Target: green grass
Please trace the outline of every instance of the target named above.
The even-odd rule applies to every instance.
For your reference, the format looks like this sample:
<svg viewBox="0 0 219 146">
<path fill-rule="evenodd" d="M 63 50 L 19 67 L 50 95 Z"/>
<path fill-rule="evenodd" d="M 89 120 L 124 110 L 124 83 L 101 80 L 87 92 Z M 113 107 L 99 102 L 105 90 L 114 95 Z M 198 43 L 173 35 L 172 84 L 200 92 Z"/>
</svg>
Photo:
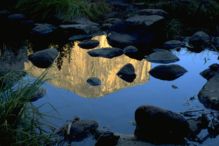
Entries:
<svg viewBox="0 0 219 146">
<path fill-rule="evenodd" d="M 18 146 L 38 146 L 50 144 L 54 140 L 54 136 L 47 126 L 41 122 L 44 115 L 40 113 L 38 107 L 33 106 L 30 101 L 32 97 L 45 81 L 45 73 L 40 76 L 39 78 L 34 81 L 28 82 L 22 79 L 12 86 L 12 84 L 1 84 L 5 81 L 10 81 L 14 77 L 17 72 L 11 72 L 0 77 L 1 82 L 0 91 L 0 146 L 9 146 L 13 145 Z"/>
<path fill-rule="evenodd" d="M 100 1 L 100 0 L 93 1 L 89 0 L 19 0 L 17 4 L 17 9 L 21 10 L 26 13 L 35 18 L 40 18 L 45 20 L 51 17 L 57 17 L 65 21 L 69 21 L 75 18 L 75 17 L 84 16 L 88 17 L 92 19 L 96 19 L 104 14 L 109 9 L 107 5 L 104 1 L 105 0 Z"/>
</svg>

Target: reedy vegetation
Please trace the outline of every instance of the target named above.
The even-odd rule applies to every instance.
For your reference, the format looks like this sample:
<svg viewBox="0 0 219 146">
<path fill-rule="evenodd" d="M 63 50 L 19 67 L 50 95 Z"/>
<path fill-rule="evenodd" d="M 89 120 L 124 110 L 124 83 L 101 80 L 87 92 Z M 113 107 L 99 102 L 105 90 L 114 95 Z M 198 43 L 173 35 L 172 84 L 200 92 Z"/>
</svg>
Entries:
<svg viewBox="0 0 219 146">
<path fill-rule="evenodd" d="M 51 143 L 54 137 L 53 133 L 42 123 L 42 119 L 44 115 L 40 113 L 38 107 L 33 106 L 30 101 L 35 93 L 45 81 L 45 73 L 41 75 L 38 79 L 30 82 L 24 81 L 23 79 L 19 80 L 21 77 L 16 76 L 19 72 L 11 72 L 0 77 L 0 117 L 0 146 L 6 146 L 4 145 L 12 146 L 10 145 L 21 146 L 25 145 L 30 146 L 35 146 L 46 145 Z M 4 82 L 10 83 L 14 83 L 15 76 L 17 80 L 16 84 L 5 84 Z"/>
</svg>

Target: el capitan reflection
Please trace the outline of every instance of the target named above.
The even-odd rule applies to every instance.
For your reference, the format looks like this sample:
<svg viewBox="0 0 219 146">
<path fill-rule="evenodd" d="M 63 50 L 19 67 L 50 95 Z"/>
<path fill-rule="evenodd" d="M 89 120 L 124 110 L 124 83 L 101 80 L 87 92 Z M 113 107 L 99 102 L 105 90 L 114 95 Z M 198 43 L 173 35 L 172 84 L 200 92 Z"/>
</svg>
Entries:
<svg viewBox="0 0 219 146">
<path fill-rule="evenodd" d="M 49 82 L 56 86 L 70 90 L 79 95 L 83 97 L 99 97 L 116 91 L 123 88 L 146 82 L 149 78 L 149 72 L 151 68 L 151 64 L 145 60 L 140 61 L 128 57 L 124 55 L 110 59 L 98 57 L 92 57 L 87 54 L 87 50 L 78 47 L 78 42 L 75 42 L 73 48 L 68 45 L 64 46 L 63 51 L 60 56 L 57 60 L 57 64 L 50 68 L 47 76 L 51 79 Z M 116 75 L 119 70 L 128 63 L 131 63 L 135 69 L 136 76 L 135 80 L 131 83 L 129 83 L 121 79 Z M 30 74 L 34 76 L 39 76 L 44 70 L 33 66 L 30 62 L 25 63 L 25 70 Z M 106 35 L 100 35 L 102 36 L 97 36 L 92 39 L 98 40 L 101 44 L 97 48 L 110 47 L 106 39 Z M 95 87 L 91 86 L 87 83 L 87 79 L 91 77 L 98 77 L 101 81 L 101 85 Z"/>
</svg>

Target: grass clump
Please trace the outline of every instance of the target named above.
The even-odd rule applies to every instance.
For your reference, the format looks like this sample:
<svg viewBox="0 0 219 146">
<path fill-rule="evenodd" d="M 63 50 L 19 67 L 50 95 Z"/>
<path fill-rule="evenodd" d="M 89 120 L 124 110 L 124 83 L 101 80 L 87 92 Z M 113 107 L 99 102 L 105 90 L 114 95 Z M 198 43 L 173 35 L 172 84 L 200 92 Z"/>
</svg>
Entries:
<svg viewBox="0 0 219 146">
<path fill-rule="evenodd" d="M 37 107 L 33 106 L 30 102 L 31 99 L 36 92 L 45 81 L 44 79 L 45 75 L 44 74 L 34 81 L 27 83 L 25 81 L 21 80 L 13 86 L 10 84 L 5 84 L 0 86 L 0 146 L 13 146 L 11 145 L 20 146 L 37 146 L 50 144 L 53 139 L 52 133 L 48 133 L 48 128 L 46 131 L 40 120 L 43 115 L 39 111 Z M 16 73 L 8 73 L 0 77 L 1 81 L 9 81 Z"/>
<path fill-rule="evenodd" d="M 54 18 L 58 18 L 65 21 L 70 21 L 76 17 L 84 16 L 88 17 L 92 19 L 97 19 L 97 18 L 102 16 L 107 10 L 109 10 L 108 6 L 105 2 L 104 0 L 100 1 L 101 0 L 94 0 L 96 1 L 90 0 L 19 0 L 17 4 L 17 9 L 21 10 L 26 13 L 35 18 L 40 18 L 46 20 L 53 17 Z"/>
</svg>

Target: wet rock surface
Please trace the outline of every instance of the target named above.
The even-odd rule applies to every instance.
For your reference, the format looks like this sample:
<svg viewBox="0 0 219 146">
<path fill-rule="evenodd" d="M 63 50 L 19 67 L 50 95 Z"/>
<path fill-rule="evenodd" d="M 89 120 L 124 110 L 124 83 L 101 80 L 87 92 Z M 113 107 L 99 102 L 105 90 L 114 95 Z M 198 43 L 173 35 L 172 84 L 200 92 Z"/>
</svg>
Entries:
<svg viewBox="0 0 219 146">
<path fill-rule="evenodd" d="M 111 58 L 119 56 L 123 54 L 123 51 L 121 49 L 117 48 L 100 48 L 102 49 L 97 49 L 89 51 L 88 54 L 93 57 L 98 57 Z"/>
<path fill-rule="evenodd" d="M 217 74 L 210 78 L 210 79 L 203 87 L 199 93 L 198 95 L 200 102 L 204 104 L 207 108 L 210 108 L 214 109 L 219 110 L 219 74 Z"/>
<path fill-rule="evenodd" d="M 168 13 L 165 11 L 161 9 L 142 9 L 137 12 L 139 15 L 156 15 L 166 17 L 168 16 Z"/>
<path fill-rule="evenodd" d="M 110 45 L 114 46 L 115 47 L 123 48 L 131 45 L 135 45 L 136 38 L 134 36 L 127 34 L 123 33 L 111 32 L 108 36 L 107 38 Z"/>
<path fill-rule="evenodd" d="M 137 139 L 144 140 L 154 143 L 158 144 L 165 143 L 181 143 L 185 140 L 183 139 L 188 136 L 189 132 L 189 126 L 188 122 L 184 119 L 184 117 L 179 114 L 167 110 L 152 106 L 148 105 L 146 105 L 138 108 L 135 112 L 135 118 L 136 124 L 135 135 Z"/>
<path fill-rule="evenodd" d="M 130 64 L 127 64 L 120 69 L 121 70 L 117 73 L 117 77 L 118 76 L 122 79 L 128 82 L 133 82 L 135 79 L 136 78 L 135 69 L 133 65 L 129 63 Z"/>
<path fill-rule="evenodd" d="M 197 49 L 201 50 L 208 46 L 209 46 L 210 40 L 210 36 L 206 33 L 202 31 L 197 31 L 199 32 L 194 33 L 191 37 L 189 41 L 189 43 L 195 48 L 193 49 Z"/>
<path fill-rule="evenodd" d="M 151 62 L 156 63 L 161 63 L 166 64 L 175 62 L 179 61 L 179 58 L 171 52 L 166 50 L 160 50 L 162 49 L 158 50 L 151 54 L 147 56 L 145 56 L 145 59 Z"/>
<path fill-rule="evenodd" d="M 39 51 L 38 51 L 28 56 L 28 58 L 33 64 L 34 65 L 40 68 L 47 68 L 51 66 L 57 57 L 59 53 L 58 53 L 57 49 L 53 48 L 49 48 L 51 49 L 47 49 Z"/>
<path fill-rule="evenodd" d="M 130 25 L 136 26 L 137 25 L 143 25 L 147 27 L 151 26 L 156 23 L 158 23 L 164 19 L 164 17 L 157 15 L 138 15 L 131 17 L 127 19 L 126 18 L 126 22 Z"/>
<path fill-rule="evenodd" d="M 59 135 L 64 137 L 66 141 L 81 141 L 94 133 L 98 127 L 98 123 L 96 121 L 88 120 L 81 120 L 78 118 L 73 119 L 75 120 L 70 121 L 62 128 L 61 128 L 58 132 Z"/>
<path fill-rule="evenodd" d="M 91 39 L 93 37 L 91 35 L 83 34 L 81 35 L 74 35 L 68 38 L 70 39 L 67 40 L 72 41 L 79 41 Z"/>
<path fill-rule="evenodd" d="M 219 74 L 219 64 L 214 64 L 210 65 L 208 69 L 205 70 L 200 73 L 204 78 L 208 80 L 217 74 Z"/>
<path fill-rule="evenodd" d="M 168 40 L 170 41 L 166 41 L 163 46 L 165 49 L 173 49 L 180 48 L 184 46 L 184 43 L 182 41 L 178 40 Z"/>
<path fill-rule="evenodd" d="M 98 138 L 96 143 L 95 146 L 116 146 L 120 137 L 121 136 L 115 135 L 114 134 L 114 133 L 107 131 L 108 132 L 103 132 Z"/>
<path fill-rule="evenodd" d="M 97 47 L 99 45 L 99 41 L 95 40 L 86 40 L 88 41 L 83 41 L 78 44 L 79 46 L 80 47 L 86 49 L 91 49 Z"/>
<path fill-rule="evenodd" d="M 31 32 L 33 36 L 39 36 L 39 37 L 52 35 L 56 29 L 56 27 L 50 24 L 36 24 L 36 25 L 32 30 L 32 32 Z"/>
<path fill-rule="evenodd" d="M 153 77 L 163 80 L 174 80 L 185 74 L 188 71 L 179 65 L 171 64 L 173 65 L 160 65 L 154 68 L 149 72 Z"/>
<path fill-rule="evenodd" d="M 95 77 L 90 77 L 92 78 L 87 79 L 87 83 L 92 86 L 97 86 L 101 85 L 101 80 L 99 78 Z"/>
</svg>

